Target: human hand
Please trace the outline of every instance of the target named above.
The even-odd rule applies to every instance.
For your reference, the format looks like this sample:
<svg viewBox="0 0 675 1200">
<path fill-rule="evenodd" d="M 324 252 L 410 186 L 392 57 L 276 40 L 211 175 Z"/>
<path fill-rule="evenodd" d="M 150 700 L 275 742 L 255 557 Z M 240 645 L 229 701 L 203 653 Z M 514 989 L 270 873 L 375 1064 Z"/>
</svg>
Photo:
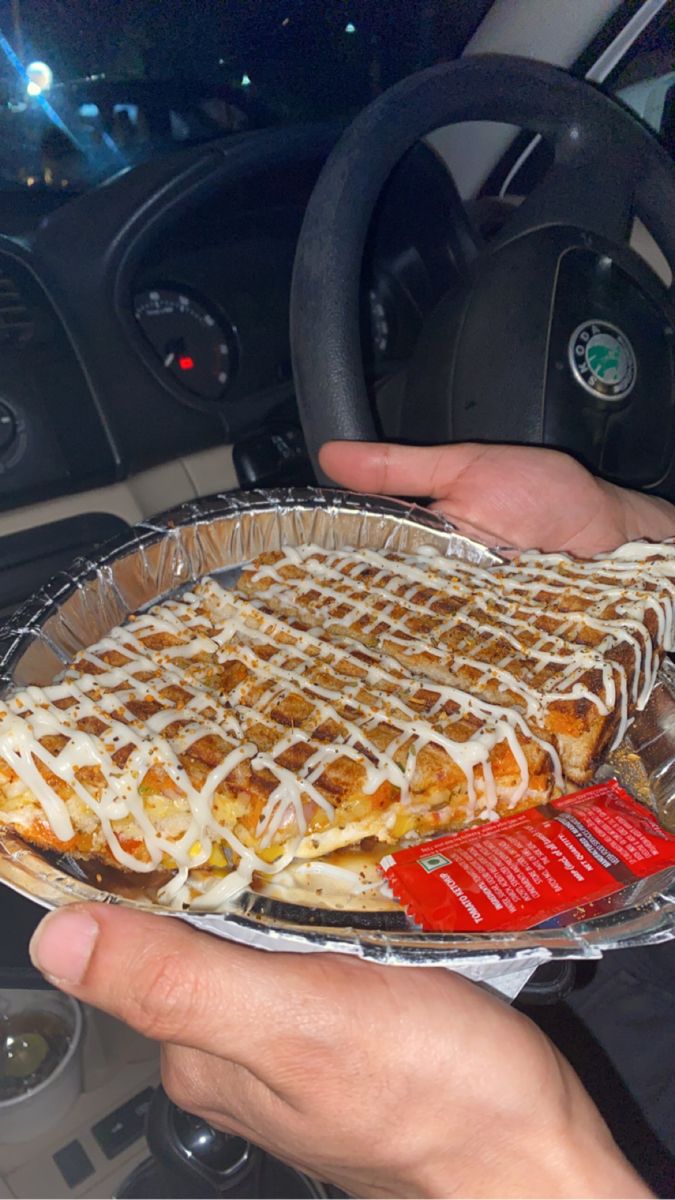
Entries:
<svg viewBox="0 0 675 1200">
<path fill-rule="evenodd" d="M 445 514 L 460 530 L 495 545 L 510 546 L 521 549 L 564 550 L 585 557 L 641 537 L 659 540 L 675 535 L 675 507 L 667 502 L 612 485 L 593 476 L 571 457 L 550 449 L 484 444 L 457 444 L 434 447 L 402 446 L 384 443 L 330 442 L 322 447 L 320 458 L 322 469 L 339 484 L 360 491 L 397 495 L 430 496 L 435 502 L 430 507 Z"/>
<path fill-rule="evenodd" d="M 383 967 L 334 955 L 271 954 L 228 943 L 191 929 L 175 919 L 94 904 L 57 911 L 44 920 L 30 944 L 34 963 L 60 989 L 121 1019 L 145 1035 L 162 1041 L 162 1078 L 168 1094 L 179 1105 L 217 1127 L 242 1135 L 306 1172 L 359 1196 L 545 1196 L 634 1197 L 650 1195 L 620 1154 L 575 1074 L 536 1027 L 501 1001 L 446 970 Z"/>
</svg>

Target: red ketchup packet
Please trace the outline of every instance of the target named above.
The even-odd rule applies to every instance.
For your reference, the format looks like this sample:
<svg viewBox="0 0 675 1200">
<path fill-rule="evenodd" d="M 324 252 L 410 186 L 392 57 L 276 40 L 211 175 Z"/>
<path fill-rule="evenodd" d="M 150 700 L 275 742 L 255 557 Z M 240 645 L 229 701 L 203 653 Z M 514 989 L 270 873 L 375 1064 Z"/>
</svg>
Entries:
<svg viewBox="0 0 675 1200">
<path fill-rule="evenodd" d="M 675 836 L 664 831 L 653 814 L 624 791 L 614 779 L 485 826 L 476 827 L 393 853 L 379 864 L 392 891 L 418 925 L 429 931 L 486 932 L 523 930 L 620 891 L 675 864 Z"/>
</svg>

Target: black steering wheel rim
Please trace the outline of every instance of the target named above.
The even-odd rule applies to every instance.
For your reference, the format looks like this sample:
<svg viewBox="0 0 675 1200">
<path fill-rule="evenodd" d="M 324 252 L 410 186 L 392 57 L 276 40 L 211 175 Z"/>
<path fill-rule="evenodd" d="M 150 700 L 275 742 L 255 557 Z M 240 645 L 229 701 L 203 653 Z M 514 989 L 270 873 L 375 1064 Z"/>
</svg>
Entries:
<svg viewBox="0 0 675 1200">
<path fill-rule="evenodd" d="M 291 343 L 296 393 L 308 448 L 319 478 L 325 480 L 318 464 L 318 450 L 326 440 L 378 440 L 361 365 L 359 290 L 362 255 L 372 214 L 381 189 L 398 161 L 416 141 L 442 126 L 470 120 L 497 120 L 539 133 L 554 146 L 554 170 L 573 173 L 581 186 L 587 177 L 589 162 L 602 163 L 605 197 L 621 196 L 653 234 L 675 277 L 675 225 L 669 217 L 675 207 L 675 172 L 668 156 L 649 130 L 628 110 L 595 87 L 549 65 L 501 55 L 485 55 L 440 65 L 403 80 L 367 107 L 344 134 L 325 165 L 310 200 L 299 239 L 293 277 L 290 312 Z M 582 203 L 577 213 L 555 212 L 554 186 L 538 220 L 581 225 L 601 235 L 625 236 L 626 203 L 604 221 L 587 188 L 579 187 Z"/>
</svg>

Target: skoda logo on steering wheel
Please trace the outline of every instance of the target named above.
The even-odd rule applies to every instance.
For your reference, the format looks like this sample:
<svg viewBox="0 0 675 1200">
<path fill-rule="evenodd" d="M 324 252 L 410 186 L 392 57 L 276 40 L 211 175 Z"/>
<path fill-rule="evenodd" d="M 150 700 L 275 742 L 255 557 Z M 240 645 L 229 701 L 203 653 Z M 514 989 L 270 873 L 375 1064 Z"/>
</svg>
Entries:
<svg viewBox="0 0 675 1200">
<path fill-rule="evenodd" d="M 568 352 L 570 365 L 574 378 L 586 391 L 599 398 L 610 400 L 620 400 L 629 394 L 634 386 L 637 373 L 637 362 L 631 343 L 619 328 L 606 321 L 586 320 L 577 327 L 570 338 Z"/>
</svg>

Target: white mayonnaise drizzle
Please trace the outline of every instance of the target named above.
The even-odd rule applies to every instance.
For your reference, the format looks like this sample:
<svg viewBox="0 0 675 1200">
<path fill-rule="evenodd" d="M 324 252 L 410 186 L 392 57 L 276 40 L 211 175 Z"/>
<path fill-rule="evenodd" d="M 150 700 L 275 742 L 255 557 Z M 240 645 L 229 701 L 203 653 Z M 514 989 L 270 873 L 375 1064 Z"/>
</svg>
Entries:
<svg viewBox="0 0 675 1200">
<path fill-rule="evenodd" d="M 520 741 L 531 738 L 548 751 L 561 785 L 562 778 L 555 750 L 530 732 L 521 714 L 470 696 L 459 689 L 434 686 L 435 702 L 430 720 L 408 703 L 420 685 L 373 663 L 368 665 L 309 634 L 291 630 L 295 645 L 272 644 L 272 657 L 258 653 L 282 627 L 276 619 L 262 631 L 250 627 L 250 613 L 258 611 L 245 600 L 233 599 L 210 581 L 192 593 L 140 615 L 83 653 L 61 684 L 15 692 L 0 710 L 0 752 L 41 806 L 46 821 L 59 841 L 67 842 L 75 834 L 68 803 L 36 767 L 40 761 L 96 820 L 117 863 L 131 870 L 151 871 L 171 859 L 178 869 L 159 897 L 165 903 L 181 908 L 190 894 L 190 871 L 207 863 L 214 844 L 225 843 L 239 863 L 236 871 L 209 885 L 196 903 L 217 908 L 250 883 L 254 870 L 270 875 L 287 867 L 308 827 L 307 803 L 331 820 L 334 808 L 317 784 L 336 757 L 350 757 L 363 767 L 366 796 L 388 781 L 398 789 L 401 805 L 409 802 L 418 756 L 427 745 L 439 747 L 464 772 L 470 815 L 497 807 L 498 799 L 515 804 L 528 792 L 530 770 Z M 244 763 L 277 779 L 259 820 L 256 842 L 260 850 L 289 825 L 293 831 L 278 859 L 269 864 L 214 816 L 213 801 L 234 771 Z M 181 829 L 162 832 L 155 826 L 139 789 L 150 769 L 160 769 L 176 790 Z M 205 735 L 216 735 L 228 748 L 201 781 L 194 782 L 180 758 Z M 278 699 L 299 693 L 313 705 L 309 730 L 279 728 L 271 714 Z M 491 750 L 501 741 L 509 743 L 520 777 L 510 796 L 499 796 L 490 763 Z M 335 687 L 303 678 L 316 664 L 319 651 L 326 662 L 343 663 L 349 659 L 362 678 L 335 677 Z M 475 734 L 465 742 L 450 737 L 452 720 L 441 708 L 448 701 L 482 721 Z M 246 678 L 222 695 L 210 676 L 216 666 L 234 659 L 246 667 Z M 299 770 L 290 770 L 277 760 L 297 742 L 306 742 L 311 752 Z M 122 845 L 126 817 L 146 851 L 143 862 Z M 331 745 L 314 740 L 312 731 L 330 719 L 342 731 Z M 269 731 L 271 744 L 262 750 L 247 734 L 255 723 Z M 392 730 L 384 751 L 369 735 L 385 720 Z M 49 736 L 62 738 L 63 747 L 48 749 L 41 741 Z M 82 768 L 96 768 L 96 780 L 84 786 Z M 405 745 L 412 749 L 403 768 L 395 758 Z M 179 644 L 156 647 L 159 634 L 167 634 Z M 93 720 L 103 723 L 94 733 L 79 726 Z M 165 694 L 170 688 L 181 688 L 178 704 Z M 127 759 L 117 765 L 114 755 L 124 748 Z M 258 698 L 249 705 L 245 697 L 252 687 Z"/>
<path fill-rule="evenodd" d="M 586 564 L 562 555 L 523 555 L 515 562 L 488 569 L 423 552 L 405 559 L 368 550 L 328 552 L 313 546 L 286 549 L 273 565 L 257 565 L 251 576 L 255 600 L 224 592 L 213 581 L 136 617 L 82 654 L 60 684 L 19 690 L 0 704 L 0 754 L 39 804 L 54 837 L 66 844 L 74 835 L 78 805 L 86 827 L 99 828 L 116 862 L 133 871 L 150 872 L 170 859 L 178 868 L 159 898 L 178 908 L 189 900 L 214 912 L 250 883 L 254 872 L 281 873 L 293 860 L 314 812 L 333 820 L 333 806 L 321 786 L 322 777 L 340 757 L 363 767 L 362 794 L 373 795 L 385 782 L 398 789 L 400 809 L 417 812 L 414 789 L 419 755 L 429 746 L 442 750 L 465 776 L 469 818 L 494 819 L 498 804 L 515 805 L 529 793 L 529 770 L 524 742 L 536 742 L 549 757 L 558 788 L 564 785 L 557 751 L 530 724 L 554 700 L 588 699 L 604 714 L 619 708 L 619 741 L 635 707 L 643 707 L 654 683 L 662 649 L 673 649 L 675 601 L 675 548 L 636 543 Z M 237 771 L 244 767 L 274 779 L 252 840 L 258 852 L 280 844 L 282 852 L 271 864 L 238 835 L 235 818 L 225 826 L 213 814 L 216 796 L 238 796 Z M 155 825 L 140 788 L 151 769 L 160 770 L 176 794 L 175 816 L 163 830 Z M 518 769 L 518 781 L 506 798 L 494 775 L 490 755 L 499 743 L 507 742 Z M 218 762 L 193 779 L 182 759 L 206 736 L 218 737 Z M 274 717 L 275 705 L 297 694 L 312 706 L 301 726 L 289 729 Z M 234 869 L 216 882 L 205 873 L 193 884 L 191 872 L 207 865 L 214 846 L 224 845 Z M 421 655 L 431 674 L 453 671 L 473 689 L 422 680 L 408 669 L 405 659 Z M 233 661 L 245 668 L 240 682 L 222 691 L 217 671 Z M 479 694 L 495 684 L 519 698 L 517 707 L 490 702 Z M 452 738 L 453 722 L 468 715 L 480 723 L 468 741 Z M 309 612 L 333 634 L 328 641 L 319 629 L 297 628 L 289 612 L 305 621 Z M 300 769 L 283 766 L 283 756 L 300 744 L 307 751 Z M 531 638 L 543 614 L 559 618 L 555 631 Z M 622 645 L 632 653 L 632 670 L 606 657 Z M 460 627 L 472 641 L 471 649 L 454 648 L 447 638 Z M 441 613 L 433 604 L 445 594 L 461 601 L 452 614 Z M 124 848 L 125 833 L 143 843 L 144 860 Z M 314 735 L 326 722 L 339 730 L 327 743 Z M 599 671 L 603 686 L 596 690 L 583 682 L 588 671 Z M 595 647 L 578 642 L 585 627 L 600 636 Z M 354 645 L 354 639 L 377 645 L 377 660 Z M 498 636 L 502 657 L 490 662 L 489 645 Z M 644 621 L 651 612 L 658 630 L 652 637 Z M 264 746 L 250 736 L 254 726 L 264 731 Z M 297 567 L 299 578 L 287 579 L 283 567 Z M 54 785 L 45 779 L 38 762 L 57 779 Z M 530 677 L 518 667 L 525 660 L 531 664 Z M 162 647 L 160 634 L 176 642 Z M 414 629 L 423 617 L 424 636 Z M 544 591 L 551 604 L 534 598 Z M 348 639 L 336 643 L 336 629 Z M 59 738 L 49 750 L 42 742 Z"/>
<path fill-rule="evenodd" d="M 290 625 L 276 614 L 266 614 L 256 605 L 222 592 L 218 600 L 217 622 L 225 621 L 222 638 L 230 638 L 244 630 L 248 638 L 263 644 L 270 638 L 282 637 L 282 648 L 276 655 L 265 660 L 265 667 L 271 675 L 297 685 L 297 671 L 286 671 L 275 666 L 275 659 L 289 655 L 291 644 L 293 658 L 298 659 L 304 672 L 316 664 L 317 657 L 335 666 L 349 664 L 352 672 L 346 678 L 343 670 L 337 677 L 335 687 L 320 686 L 313 681 L 306 690 L 313 697 L 319 697 L 329 702 L 316 707 L 320 716 L 336 720 L 348 729 L 348 742 L 340 744 L 340 751 L 357 741 L 364 745 L 377 757 L 383 753 L 366 740 L 368 727 L 378 723 L 379 717 L 370 703 L 364 704 L 354 694 L 362 686 L 363 678 L 348 682 L 353 672 L 365 674 L 366 682 L 386 690 L 386 718 L 388 723 L 401 726 L 401 734 L 387 749 L 383 765 L 367 766 L 364 793 L 372 793 L 386 779 L 401 788 L 402 798 L 407 799 L 416 756 L 423 744 L 434 743 L 442 747 L 459 764 L 463 755 L 460 744 L 443 738 L 437 717 L 441 706 L 448 703 L 482 721 L 498 725 L 521 769 L 521 779 L 515 804 L 527 789 L 528 770 L 515 731 L 539 744 L 551 758 L 558 787 L 564 786 L 560 764 L 555 748 L 534 733 L 515 710 L 483 700 L 457 688 L 445 685 L 426 684 L 424 690 L 437 698 L 430 712 L 436 717 L 433 724 L 422 718 L 411 703 L 423 684 L 413 677 L 402 675 L 401 668 L 392 660 L 383 659 L 367 667 L 350 651 Z M 412 736 L 416 737 L 415 756 L 410 756 L 404 773 L 394 762 L 393 753 Z M 353 725 L 343 714 L 346 707 L 358 710 L 362 716 L 361 726 Z M 489 784 L 486 788 L 489 803 L 494 806 L 496 799 Z M 467 772 L 467 785 L 471 793 L 473 779 Z M 264 631 L 257 638 L 252 626 Z"/>
<path fill-rule="evenodd" d="M 268 603 L 306 605 L 319 609 L 329 626 L 368 644 L 377 637 L 400 661 L 422 656 L 433 679 L 449 672 L 478 692 L 494 689 L 495 682 L 516 697 L 528 718 L 545 719 L 545 710 L 552 701 L 586 699 L 604 716 L 618 708 L 619 718 L 613 744 L 622 741 L 630 719 L 629 702 L 642 709 L 654 685 L 661 659 L 643 619 L 649 610 L 657 615 L 657 646 L 672 644 L 675 579 L 664 588 L 665 570 L 648 573 L 652 565 L 642 563 L 641 586 L 629 588 L 624 577 L 614 589 L 596 577 L 614 567 L 612 558 L 580 565 L 564 556 L 522 556 L 523 560 L 486 570 L 470 563 L 445 559 L 434 553 L 421 553 L 416 559 L 387 556 L 371 550 L 325 552 L 320 547 L 307 546 L 287 552 L 273 564 L 259 565 L 251 579 L 255 596 Z M 552 603 L 550 610 L 532 602 L 533 595 L 554 585 L 565 593 L 562 606 Z M 533 622 L 544 614 L 559 616 L 558 629 L 532 642 Z M 447 594 L 459 596 L 463 602 L 448 617 L 438 612 L 433 603 Z M 632 672 L 609 655 L 623 644 L 633 654 Z M 468 654 L 456 640 L 458 627 L 470 632 L 477 645 Z M 358 577 L 370 569 L 366 585 L 377 596 L 377 605 L 364 600 Z M 579 634 L 585 627 L 602 635 L 593 648 L 580 643 Z M 496 660 L 489 646 L 496 638 L 514 648 Z M 583 681 L 589 671 L 600 671 L 602 688 L 587 686 Z M 414 618 L 424 616 L 430 645 L 415 630 Z M 298 578 L 288 579 L 284 566 L 303 566 Z M 524 661 L 540 663 L 545 675 L 537 680 L 535 665 L 524 671 Z M 619 563 L 619 575 L 629 574 L 637 565 Z M 491 623 L 485 620 L 485 608 L 496 611 Z M 560 574 L 559 562 L 572 570 L 572 575 Z M 645 586 L 661 587 L 658 596 Z M 585 578 L 594 570 L 596 579 Z M 451 633 L 455 644 L 445 639 Z"/>
</svg>

